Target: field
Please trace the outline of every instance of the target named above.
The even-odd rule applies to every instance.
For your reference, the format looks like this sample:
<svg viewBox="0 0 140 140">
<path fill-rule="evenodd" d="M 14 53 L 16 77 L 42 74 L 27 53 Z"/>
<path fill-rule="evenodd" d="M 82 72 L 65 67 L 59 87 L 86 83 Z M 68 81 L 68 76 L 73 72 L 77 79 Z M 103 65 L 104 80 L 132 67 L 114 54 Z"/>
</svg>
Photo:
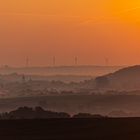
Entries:
<svg viewBox="0 0 140 140">
<path fill-rule="evenodd" d="M 100 119 L 60 119 L 40 120 L 10 120 L 0 121 L 0 139 L 3 140 L 92 140 L 139 140 L 140 138 L 140 118 L 113 118 L 104 118 Z"/>
<path fill-rule="evenodd" d="M 76 114 L 80 112 L 96 114 L 107 115 L 111 112 L 113 111 L 117 111 L 121 110 L 125 112 L 129 112 L 133 114 L 128 115 L 128 116 L 135 117 L 135 116 L 139 117 L 140 115 L 140 108 L 139 110 L 140 102 L 140 96 L 138 95 L 70 95 L 64 96 L 66 95 L 62 96 L 48 96 L 32 97 L 18 98 L 0 99 L 0 112 L 11 111 L 16 109 L 19 107 L 27 106 L 32 107 L 40 106 L 47 110 L 55 111 L 60 112 L 65 112 L 71 114 Z M 127 115 L 125 115 L 126 116 L 127 118 Z"/>
</svg>

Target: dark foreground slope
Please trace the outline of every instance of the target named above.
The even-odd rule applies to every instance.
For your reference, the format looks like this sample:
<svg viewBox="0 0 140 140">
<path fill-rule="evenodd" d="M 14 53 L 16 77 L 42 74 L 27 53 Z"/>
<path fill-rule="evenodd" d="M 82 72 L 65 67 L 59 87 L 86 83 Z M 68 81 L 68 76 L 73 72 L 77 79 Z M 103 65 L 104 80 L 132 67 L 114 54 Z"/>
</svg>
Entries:
<svg viewBox="0 0 140 140">
<path fill-rule="evenodd" d="M 0 121 L 0 140 L 139 140 L 140 138 L 140 118 L 129 118 L 115 119 L 104 118 L 100 119 L 62 119 L 42 120 L 16 120 L 4 121 Z"/>
</svg>

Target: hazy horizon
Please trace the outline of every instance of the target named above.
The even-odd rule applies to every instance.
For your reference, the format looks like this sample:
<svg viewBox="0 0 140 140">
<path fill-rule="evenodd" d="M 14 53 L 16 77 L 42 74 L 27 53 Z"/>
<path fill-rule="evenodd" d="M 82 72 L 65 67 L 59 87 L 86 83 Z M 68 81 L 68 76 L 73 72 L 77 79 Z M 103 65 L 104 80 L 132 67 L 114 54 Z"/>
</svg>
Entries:
<svg viewBox="0 0 140 140">
<path fill-rule="evenodd" d="M 28 68 L 26 69 L 31 68 L 52 68 L 67 67 L 76 67 L 74 68 L 79 67 L 123 67 L 136 66 L 134 65 L 104 65 L 106 64 L 102 65 L 96 65 L 92 64 L 94 65 L 87 64 L 75 65 L 76 64 L 70 65 L 66 64 L 66 65 L 61 64 L 63 65 L 56 64 L 55 66 L 53 65 L 29 65 L 28 67 L 25 65 L 20 65 L 22 66 L 16 65 L 0 65 L 0 68 Z"/>
</svg>

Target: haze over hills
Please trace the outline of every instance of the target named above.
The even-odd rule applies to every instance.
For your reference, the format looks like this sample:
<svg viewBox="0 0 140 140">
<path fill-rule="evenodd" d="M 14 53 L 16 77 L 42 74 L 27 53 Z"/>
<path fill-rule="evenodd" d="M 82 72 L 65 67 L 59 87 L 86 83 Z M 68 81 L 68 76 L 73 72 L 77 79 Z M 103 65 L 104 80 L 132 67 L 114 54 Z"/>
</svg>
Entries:
<svg viewBox="0 0 140 140">
<path fill-rule="evenodd" d="M 26 73 L 20 74 L 16 73 L 4 75 L 0 75 L 0 91 L 2 92 L 2 96 L 6 97 L 31 96 L 47 95 L 51 95 L 55 93 L 57 95 L 63 94 L 65 95 L 70 94 L 74 94 L 79 95 L 84 94 L 86 95 L 95 93 L 98 94 L 98 90 L 103 93 L 107 93 L 105 92 L 110 90 L 121 91 L 131 91 L 140 90 L 140 84 L 139 86 L 140 80 L 139 81 L 140 70 L 140 66 L 135 66 L 131 67 L 123 68 L 114 72 L 118 67 L 112 67 L 82 66 L 72 67 L 68 66 L 70 67 L 61 67 L 31 68 L 7 68 L 8 71 L 13 70 L 22 70 L 23 73 L 26 70 L 37 72 L 36 70 L 41 70 L 45 72 L 50 72 L 51 74 L 51 70 L 55 70 L 52 72 L 58 72 L 63 69 L 64 73 L 61 75 L 26 75 Z M 92 72 L 97 74 L 96 71 L 98 71 L 104 73 L 108 71 L 109 74 L 104 74 L 106 75 L 102 76 L 97 75 L 97 78 L 91 75 L 92 76 L 84 75 L 79 75 L 79 73 L 84 72 L 82 73 L 87 72 L 91 73 Z M 72 76 L 73 75 L 65 75 L 65 72 L 73 73 L 75 72 L 76 74 Z M 112 93 L 116 95 L 116 92 Z M 83 69 L 83 71 L 79 70 Z"/>
<path fill-rule="evenodd" d="M 127 67 L 119 70 L 113 73 L 109 74 L 99 77 L 97 77 L 95 81 L 96 81 L 96 86 L 99 88 L 104 89 L 108 89 L 123 90 L 127 91 L 128 90 L 140 90 L 140 65 L 136 65 L 136 66 Z"/>
<path fill-rule="evenodd" d="M 77 82 L 72 82 L 66 83 L 62 81 L 54 81 L 48 80 L 48 76 L 43 75 L 41 76 L 36 75 L 32 75 L 32 79 L 30 81 L 30 75 L 18 74 L 0 75 L 0 109 L 4 111 L 4 110 L 8 110 L 14 109 L 21 106 L 41 106 L 45 108 L 50 109 L 54 111 L 62 111 L 70 113 L 76 113 L 80 112 L 105 114 L 114 111 L 110 114 L 118 114 L 123 116 L 123 111 L 126 112 L 126 115 L 136 116 L 140 115 L 139 110 L 140 97 L 139 99 L 140 91 L 140 82 L 139 78 L 140 74 L 140 66 L 133 66 L 131 67 L 123 68 L 114 72 L 115 70 L 112 72 L 103 76 L 97 76 L 97 78 L 90 79 Z M 77 69 L 76 73 L 80 72 L 79 67 L 75 67 L 75 69 L 72 66 L 71 71 Z M 65 70 L 69 71 L 71 69 L 66 67 L 65 66 Z M 100 69 L 103 67 L 96 67 L 96 69 Z M 108 66 L 103 69 L 108 70 Z M 53 70 L 53 67 L 48 69 Z M 27 70 L 32 68 L 26 68 Z M 90 72 L 92 70 L 90 67 Z M 95 65 L 94 68 L 95 71 Z M 24 75 L 24 79 L 23 76 Z"/>
<path fill-rule="evenodd" d="M 97 76 L 113 72 L 123 67 L 124 66 L 103 66 L 87 65 L 79 65 L 75 66 L 56 66 L 52 67 L 54 66 L 42 67 L 13 67 L 5 66 L 0 68 L 0 74 L 9 74 L 13 73 L 24 74 L 41 75 L 86 75 Z"/>
<path fill-rule="evenodd" d="M 140 82 L 139 78 L 140 72 L 140 66 L 132 66 L 134 67 L 129 67 L 121 69 L 115 72 L 102 76 L 98 77 L 94 79 L 87 80 L 80 82 L 71 82 L 67 83 L 60 81 L 48 81 L 47 77 L 45 76 L 42 77 L 35 75 L 35 79 L 29 80 L 29 78 L 22 81 L 22 74 L 0 75 L 0 111 L 9 111 L 21 106 L 29 106 L 33 107 L 38 105 L 43 107 L 47 109 L 51 109 L 53 111 L 62 111 L 70 113 L 70 114 L 82 112 L 91 113 L 105 114 L 111 113 L 112 116 L 139 116 L 140 112 L 139 113 L 140 96 L 139 98 L 140 92 L 140 88 L 139 84 Z M 27 78 L 26 74 L 24 78 Z M 17 81 L 14 80 L 17 79 Z"/>
</svg>

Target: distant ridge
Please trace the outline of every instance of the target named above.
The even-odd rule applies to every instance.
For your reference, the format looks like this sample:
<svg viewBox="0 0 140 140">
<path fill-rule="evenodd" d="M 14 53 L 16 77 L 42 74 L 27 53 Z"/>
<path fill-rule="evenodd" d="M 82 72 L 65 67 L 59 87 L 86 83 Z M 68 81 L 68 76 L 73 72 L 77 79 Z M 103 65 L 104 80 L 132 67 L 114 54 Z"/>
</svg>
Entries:
<svg viewBox="0 0 140 140">
<path fill-rule="evenodd" d="M 118 67 L 123 68 L 126 66 L 120 65 L 112 65 L 108 66 L 102 65 L 58 65 L 54 66 L 31 66 L 27 68 L 53 68 L 51 67 L 56 68 L 61 68 L 65 67 L 63 68 L 68 67 L 75 67 L 73 68 L 78 67 Z M 24 69 L 28 67 L 21 67 L 23 66 L 19 67 L 13 66 L 4 65 L 6 66 L 1 66 L 0 69 L 21 69 L 25 68 Z"/>
<path fill-rule="evenodd" d="M 83 65 L 80 65 L 76 66 L 56 66 L 52 67 L 54 66 L 38 67 L 11 67 L 7 66 L 3 67 L 0 68 L 0 74 L 9 74 L 13 73 L 24 74 L 29 74 L 46 75 L 89 75 L 96 76 L 103 75 L 108 73 L 113 72 L 123 67 L 124 66 L 105 66 Z"/>
<path fill-rule="evenodd" d="M 96 83 L 97 87 L 110 89 L 123 90 L 139 90 L 140 88 L 140 65 L 134 65 L 136 66 L 132 66 L 121 69 L 113 73 L 108 74 L 100 77 L 97 77 L 95 81 L 96 81 Z"/>
</svg>

